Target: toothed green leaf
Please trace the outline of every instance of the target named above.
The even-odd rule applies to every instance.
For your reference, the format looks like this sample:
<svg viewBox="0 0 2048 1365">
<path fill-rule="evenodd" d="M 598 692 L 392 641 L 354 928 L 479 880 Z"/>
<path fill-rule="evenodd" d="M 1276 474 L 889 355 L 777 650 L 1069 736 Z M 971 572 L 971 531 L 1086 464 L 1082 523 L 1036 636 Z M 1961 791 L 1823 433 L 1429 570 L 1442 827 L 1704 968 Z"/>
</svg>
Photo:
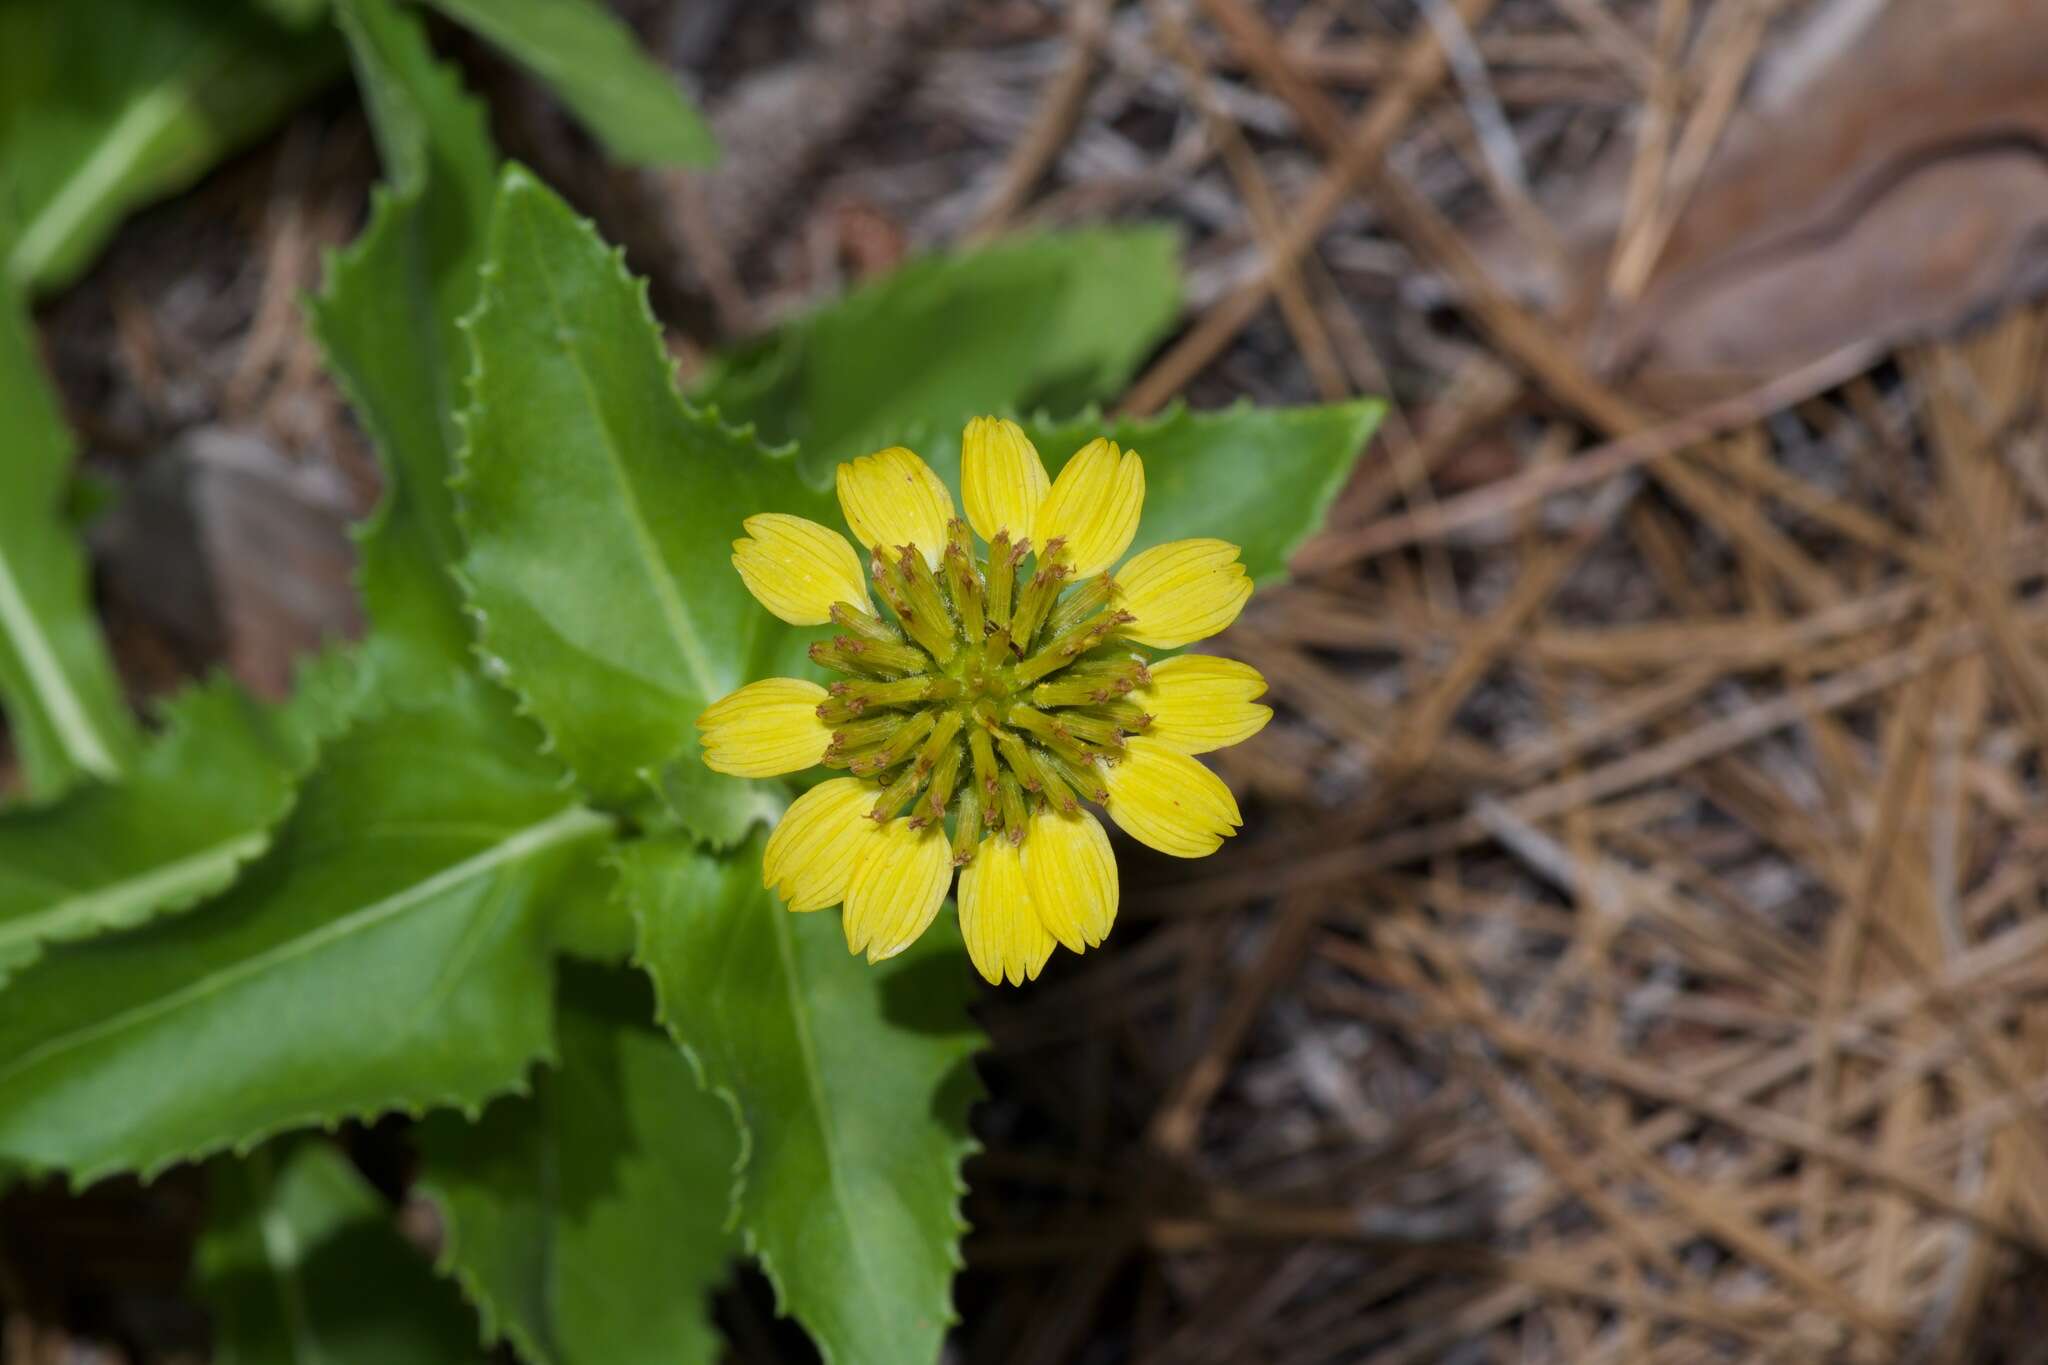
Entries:
<svg viewBox="0 0 2048 1365">
<path fill-rule="evenodd" d="M 475 1125 L 441 1114 L 422 1125 L 420 1189 L 440 1207 L 445 1229 L 441 1271 L 454 1274 L 482 1315 L 489 1340 L 508 1339 L 528 1365 L 608 1365 L 623 1361 L 717 1362 L 721 1341 L 709 1318 L 709 1298 L 739 1246 L 726 1224 L 740 1144 L 729 1108 L 701 1086 L 690 1061 L 652 1024 L 652 1001 L 643 975 L 622 970 L 572 969 L 565 974 L 559 1009 L 560 1065 L 537 1074 L 532 1097 L 499 1099 Z"/>
<path fill-rule="evenodd" d="M 670 75 L 643 52 L 631 32 L 598 0 L 430 0 L 436 8 L 486 38 L 540 78 L 619 159 L 647 164 L 709 164 L 718 151 L 710 130 Z"/>
<path fill-rule="evenodd" d="M 322 1141 L 292 1143 L 282 1154 L 266 1146 L 241 1162 L 218 1160 L 210 1169 L 210 1222 L 195 1250 L 197 1290 L 212 1314 L 214 1365 L 440 1365 L 484 1358 L 474 1345 L 475 1322 L 450 1286 L 436 1281 L 424 1256 L 398 1234 L 386 1203 L 337 1149 Z"/>
<path fill-rule="evenodd" d="M 454 71 L 434 61 L 418 19 L 387 0 L 341 0 L 338 12 L 385 164 L 388 182 L 375 196 L 370 226 L 333 264 L 324 292 L 311 307 L 311 321 L 332 369 L 378 449 L 385 480 L 384 500 L 360 535 L 361 585 L 373 630 L 364 650 L 380 683 L 401 692 L 432 685 L 449 671 L 469 667 L 472 632 L 450 571 L 462 553 L 448 482 L 461 441 L 457 417 L 467 393 L 471 357 L 457 323 L 474 306 L 497 163 L 480 106 L 464 92 Z"/>
<path fill-rule="evenodd" d="M 273 828 L 291 805 L 294 778 L 310 756 L 293 726 L 254 703 L 225 678 L 193 689 L 166 705 L 164 731 L 145 748 L 125 781 L 86 787 L 51 805 L 0 813 L 0 985 L 41 956 L 47 944 L 85 939 L 187 908 L 228 885 L 244 865 L 268 847 Z"/>
<path fill-rule="evenodd" d="M 177 1160 L 250 1144 L 284 1129 L 348 1117 L 446 1105 L 473 1106 L 521 1085 L 527 1066 L 552 1052 L 550 960 L 558 919 L 607 894 L 608 876 L 599 864 L 609 822 L 571 803 L 553 764 L 506 742 L 488 695 L 443 697 L 361 720 L 327 747 L 270 851 L 224 895 L 183 916 L 50 951 L 9 985 L 0 1014 L 0 1161 L 70 1171 L 80 1182 L 118 1169 L 151 1173 Z"/>
<path fill-rule="evenodd" d="M 458 501 L 469 550 L 463 573 L 484 644 L 587 792 L 600 801 L 623 804 L 647 797 L 655 780 L 698 838 L 730 843 L 764 812 L 762 786 L 712 774 L 699 761 L 694 719 L 708 703 L 759 675 L 811 671 L 801 637 L 752 600 L 731 563 L 731 545 L 751 512 L 776 510 L 836 523 L 832 500 L 800 482 L 793 465 L 682 403 L 673 386 L 672 365 L 640 288 L 592 229 L 521 168 L 506 170 L 493 219 L 482 301 L 469 329 L 476 362 Z"/>
<path fill-rule="evenodd" d="M 0 273 L 35 291 L 56 288 L 80 274 L 128 212 L 189 185 L 229 154 L 256 137 L 343 70 L 339 45 L 325 25 L 294 29 L 274 21 L 252 4 L 187 0 L 9 0 L 0 6 L 0 201 L 8 201 L 19 229 Z"/>
<path fill-rule="evenodd" d="M 44 376 L 25 301 L 0 277 L 0 700 L 31 796 L 51 797 L 85 775 L 107 781 L 119 777 L 136 743 L 135 728 L 125 706 L 88 599 L 85 560 L 64 510 L 73 443 Z M 4 51 L 7 12 L 0 10 L 0 51 Z"/>
<path fill-rule="evenodd" d="M 692 398 L 717 407 L 727 420 L 753 423 L 764 441 L 802 443 L 805 472 L 821 482 L 840 461 L 907 440 L 913 432 L 954 433 L 971 415 L 1004 410 L 1069 410 L 1116 394 L 1173 322 L 1180 306 L 1175 237 L 1163 229 L 1097 229 L 1008 240 L 977 251 L 924 258 L 725 357 L 710 368 Z"/>
<path fill-rule="evenodd" d="M 965 1013 L 972 975 L 950 914 L 899 957 L 872 967 L 846 951 L 836 913 L 787 913 L 760 886 L 760 836 L 730 855 L 717 857 L 672 836 L 631 845 L 622 852 L 622 881 L 640 927 L 640 960 L 655 981 L 662 1022 L 702 1065 L 706 1081 L 729 1098 L 751 1138 L 738 1201 L 740 1229 L 777 1290 L 780 1304 L 803 1324 L 834 1365 L 912 1365 L 935 1360 L 953 1311 L 950 1286 L 959 1258 L 961 1163 L 973 1146 L 965 1120 L 981 1089 L 971 1059 L 985 1041 Z"/>
</svg>

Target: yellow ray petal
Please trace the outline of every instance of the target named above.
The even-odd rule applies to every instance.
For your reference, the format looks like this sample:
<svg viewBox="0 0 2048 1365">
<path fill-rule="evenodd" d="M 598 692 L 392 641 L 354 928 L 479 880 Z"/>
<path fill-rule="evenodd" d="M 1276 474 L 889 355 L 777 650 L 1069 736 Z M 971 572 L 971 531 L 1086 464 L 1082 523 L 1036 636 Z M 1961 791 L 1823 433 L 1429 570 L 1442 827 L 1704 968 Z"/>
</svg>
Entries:
<svg viewBox="0 0 2048 1365">
<path fill-rule="evenodd" d="M 947 541 L 946 526 L 954 511 L 950 491 L 922 459 L 904 447 L 892 447 L 838 466 L 836 478 L 838 495 L 844 517 L 860 547 L 871 551 L 877 547 L 893 551 L 906 544 L 916 545 L 930 564 L 936 565 Z"/>
<path fill-rule="evenodd" d="M 1147 549 L 1134 557 L 1113 575 L 1119 591 L 1118 605 L 1137 619 L 1124 631 L 1128 638 L 1153 648 L 1176 648 L 1215 635 L 1233 623 L 1251 595 L 1253 585 L 1238 558 L 1239 547 L 1219 539 L 1201 538 L 1173 541 Z"/>
<path fill-rule="evenodd" d="M 1082 811 L 1067 816 L 1044 809 L 1033 815 L 1022 850 L 1025 879 L 1031 902 L 1043 927 L 1064 946 L 1077 953 L 1101 943 L 1110 931 L 1118 908 L 1119 888 L 1117 865 L 1106 833 L 1090 812 Z"/>
<path fill-rule="evenodd" d="M 859 556 L 844 537 L 829 528 L 797 516 L 771 513 L 748 517 L 743 524 L 749 538 L 734 541 L 732 561 L 751 594 L 777 617 L 793 625 L 817 625 L 829 621 L 832 604 L 843 601 L 872 612 Z"/>
<path fill-rule="evenodd" d="M 1033 906 L 1019 849 L 1001 835 L 984 838 L 972 862 L 961 872 L 959 898 L 960 928 L 975 968 L 992 984 L 1020 985 L 1026 980 L 1036 978 L 1056 944 Z"/>
<path fill-rule="evenodd" d="M 1042 502 L 1034 524 L 1033 541 L 1041 551 L 1056 538 L 1064 542 L 1064 556 L 1076 581 L 1108 568 L 1126 551 L 1139 525 L 1145 486 L 1142 461 L 1136 452 L 1124 452 L 1105 438 L 1097 438 L 1069 459 Z"/>
<path fill-rule="evenodd" d="M 763 856 L 763 885 L 775 888 L 791 911 L 813 911 L 843 902 L 859 855 L 872 843 L 883 838 L 883 830 L 867 815 L 874 802 L 874 787 L 855 778 L 836 778 L 816 785 L 793 802 L 769 838 Z"/>
<path fill-rule="evenodd" d="M 974 417 L 963 432 L 961 493 L 970 525 L 984 540 L 992 541 L 999 531 L 1008 530 L 1013 541 L 1030 536 L 1051 482 L 1035 447 L 1016 422 L 992 417 Z"/>
<path fill-rule="evenodd" d="M 952 870 L 949 842 L 939 826 L 913 830 L 908 819 L 900 818 L 890 821 L 863 850 L 847 890 L 843 914 L 843 927 L 850 952 L 865 952 L 870 963 L 889 958 L 909 947 L 932 922 L 945 898 Z"/>
<path fill-rule="evenodd" d="M 1105 766 L 1102 778 L 1109 793 L 1108 813 L 1126 833 L 1162 853 L 1183 858 L 1203 857 L 1215 851 L 1242 823 L 1236 802 L 1225 783 L 1195 759 L 1142 735 L 1128 740 L 1124 760 Z"/>
<path fill-rule="evenodd" d="M 798 679 L 772 678 L 754 682 L 711 704 L 696 719 L 706 765 L 715 771 L 742 777 L 765 778 L 799 771 L 820 763 L 830 742 L 831 730 L 816 714 L 816 709 L 830 694 L 818 684 Z"/>
<path fill-rule="evenodd" d="M 1272 717 L 1271 709 L 1254 701 L 1266 691 L 1266 682 L 1256 669 L 1239 661 L 1214 656 L 1183 655 L 1152 666 L 1149 683 L 1133 692 L 1130 699 L 1153 717 L 1144 735 L 1161 744 L 1187 754 L 1198 754 L 1240 743 L 1258 733 Z"/>
</svg>

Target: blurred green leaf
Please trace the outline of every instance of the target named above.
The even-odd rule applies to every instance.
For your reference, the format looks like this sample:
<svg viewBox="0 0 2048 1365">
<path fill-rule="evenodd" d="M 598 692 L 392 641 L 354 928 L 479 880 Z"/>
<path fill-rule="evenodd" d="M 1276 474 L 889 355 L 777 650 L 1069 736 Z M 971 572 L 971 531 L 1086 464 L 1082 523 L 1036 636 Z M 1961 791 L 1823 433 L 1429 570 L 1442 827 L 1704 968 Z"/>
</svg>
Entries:
<svg viewBox="0 0 2048 1365">
<path fill-rule="evenodd" d="M 330 0 L 253 0 L 258 6 L 281 22 L 292 27 L 302 27 L 310 25 L 326 17 L 330 8 Z"/>
<path fill-rule="evenodd" d="M 438 1365 L 483 1358 L 474 1345 L 475 1322 L 451 1287 L 435 1280 L 425 1258 L 397 1233 L 388 1206 L 338 1150 L 323 1141 L 293 1143 L 281 1154 L 266 1146 L 242 1162 L 219 1160 L 210 1168 L 210 1222 L 195 1250 L 195 1272 L 200 1296 L 212 1312 L 215 1365 Z"/>
<path fill-rule="evenodd" d="M 73 442 L 42 371 L 33 325 L 20 293 L 0 277 L 0 696 L 32 797 L 51 797 L 84 775 L 110 781 L 119 776 L 136 743 L 136 729 L 125 705 L 88 598 L 86 562 L 66 514 Z M 0 53 L 11 11 L 0 9 Z"/>
<path fill-rule="evenodd" d="M 631 32 L 598 0 L 429 0 L 436 8 L 486 38 L 545 82 L 613 154 L 623 160 L 646 164 L 707 164 L 716 159 L 717 148 L 709 127 L 679 88 L 673 76 L 644 53 Z"/>
<path fill-rule="evenodd" d="M 560 918 L 605 895 L 609 877 L 599 865 L 610 822 L 570 803 L 554 763 L 503 742 L 504 724 L 488 715 L 497 694 L 445 697 L 364 719 L 327 747 L 270 852 L 223 896 L 185 915 L 81 944 L 54 947 L 10 985 L 0 1015 L 0 1161 L 67 1170 L 82 1182 L 117 1169 L 151 1173 L 175 1161 L 250 1144 L 286 1128 L 436 1105 L 473 1106 L 521 1085 L 528 1065 L 553 1051 L 550 960 Z"/>
<path fill-rule="evenodd" d="M 302 744 L 231 682 L 222 678 L 185 692 L 165 707 L 165 731 L 144 749 L 125 782 L 88 786 L 51 805 L 0 813 L 0 985 L 41 956 L 46 944 L 84 939 L 188 907 L 229 885 L 242 866 L 262 852 L 291 804 L 294 778 L 309 757 Z"/>
<path fill-rule="evenodd" d="M 240 0 L 9 0 L 0 6 L 0 196 L 19 228 L 2 273 L 37 292 L 61 286 L 82 272 L 126 213 L 189 185 L 222 159 L 265 131 L 343 69 L 340 44 L 325 25 L 294 30 Z"/>
<path fill-rule="evenodd" d="M 451 572 L 462 552 L 448 481 L 461 440 L 457 419 L 467 392 L 471 356 L 457 323 L 474 306 L 497 165 L 481 107 L 464 92 L 454 71 L 434 61 L 419 20 L 387 0 L 342 0 L 337 10 L 387 171 L 387 183 L 376 192 L 369 227 L 331 266 L 325 290 L 311 307 L 311 321 L 331 368 L 377 447 L 386 481 L 383 501 L 360 535 L 362 591 L 373 629 L 365 649 L 381 685 L 404 691 L 435 684 L 438 678 L 471 665 L 471 629 Z"/>
<path fill-rule="evenodd" d="M 622 853 L 622 880 L 640 928 L 640 960 L 654 979 L 663 1022 L 702 1065 L 707 1082 L 729 1099 L 750 1137 L 738 1208 L 745 1240 L 776 1287 L 779 1302 L 803 1324 L 835 1365 L 914 1365 L 935 1360 L 953 1311 L 950 1280 L 959 1263 L 961 1162 L 973 1148 L 966 1113 L 982 1092 L 971 1061 L 985 1040 L 965 1015 L 972 975 L 950 914 L 899 957 L 873 967 L 846 951 L 836 914 L 786 913 L 760 885 L 760 836 L 728 856 L 712 855 L 674 836 L 629 845 Z"/>
<path fill-rule="evenodd" d="M 708 1300 L 739 1246 L 725 1226 L 740 1146 L 729 1109 L 701 1086 L 691 1063 L 652 1023 L 652 998 L 640 973 L 570 968 L 558 1007 L 561 1064 L 536 1076 L 533 1097 L 499 1099 L 472 1125 L 451 1114 L 435 1115 L 418 1131 L 423 1160 L 419 1188 L 442 1209 L 446 1240 L 440 1269 L 456 1276 L 482 1315 L 488 1339 L 507 1338 L 530 1365 L 610 1365 L 614 1362 L 717 1362 L 721 1340 L 710 1320 Z"/>
<path fill-rule="evenodd" d="M 1009 240 L 974 252 L 917 261 L 717 361 L 702 379 L 692 399 L 716 406 L 727 421 L 751 423 L 769 443 L 800 442 L 806 475 L 823 482 L 834 464 L 922 432 L 956 429 L 971 415 L 1003 410 L 1071 410 L 1118 392 L 1177 316 L 1180 300 L 1175 237 L 1163 228 L 1090 230 Z"/>
<path fill-rule="evenodd" d="M 751 600 L 729 560 L 744 515 L 768 509 L 836 521 L 832 500 L 802 485 L 792 464 L 682 404 L 673 385 L 672 366 L 640 286 L 590 227 L 527 173 L 515 167 L 506 171 L 493 222 L 483 298 L 470 326 L 476 367 L 458 495 L 469 551 L 463 573 L 486 651 L 544 728 L 587 792 L 613 804 L 646 797 L 654 776 L 698 836 L 728 843 L 768 808 L 762 786 L 712 774 L 698 761 L 694 718 L 706 704 L 753 677 L 803 666 L 802 639 Z"/>
</svg>

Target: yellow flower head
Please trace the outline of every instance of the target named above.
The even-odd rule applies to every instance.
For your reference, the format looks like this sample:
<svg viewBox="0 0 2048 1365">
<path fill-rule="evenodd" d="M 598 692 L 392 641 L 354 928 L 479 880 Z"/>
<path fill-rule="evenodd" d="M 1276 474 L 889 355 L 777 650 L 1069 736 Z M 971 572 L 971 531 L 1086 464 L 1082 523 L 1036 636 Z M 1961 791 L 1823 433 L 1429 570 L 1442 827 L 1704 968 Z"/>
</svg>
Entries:
<svg viewBox="0 0 2048 1365">
<path fill-rule="evenodd" d="M 909 947 L 937 916 L 957 867 L 962 934 L 976 968 L 991 982 L 1035 979 L 1057 945 L 1078 953 L 1100 944 L 1113 926 L 1119 895 L 1116 863 L 1105 831 L 1086 806 L 1100 806 L 1132 837 L 1174 857 L 1212 853 L 1241 823 L 1231 791 L 1192 756 L 1251 738 L 1270 717 L 1257 671 L 1231 660 L 1195 655 L 1152 664 L 1132 646 L 1169 650 L 1215 634 L 1233 622 L 1252 590 L 1235 545 L 1198 538 L 1153 546 L 1111 571 L 1135 538 L 1145 489 L 1141 457 L 1099 438 L 1074 455 L 1054 481 L 1015 422 L 977 417 L 963 435 L 962 486 L 968 519 L 957 517 L 951 491 L 916 454 L 897 446 L 839 466 L 836 485 L 845 522 L 868 553 L 868 590 L 854 545 L 828 526 L 773 512 L 748 518 L 732 559 L 750 593 L 783 621 L 840 628 L 809 652 L 838 682 L 761 679 L 712 704 L 698 719 L 706 764 L 723 773 L 766 778 L 821 765 L 848 774 L 815 785 L 789 807 L 764 850 L 764 880 L 794 912 L 840 906 L 848 948 L 877 962 Z"/>
</svg>

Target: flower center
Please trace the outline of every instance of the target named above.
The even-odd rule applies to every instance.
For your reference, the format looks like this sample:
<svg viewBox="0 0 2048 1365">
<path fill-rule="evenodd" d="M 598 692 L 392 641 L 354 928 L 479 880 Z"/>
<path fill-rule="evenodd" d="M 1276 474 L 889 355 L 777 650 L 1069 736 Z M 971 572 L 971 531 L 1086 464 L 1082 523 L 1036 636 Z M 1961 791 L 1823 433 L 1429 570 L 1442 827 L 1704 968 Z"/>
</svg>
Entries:
<svg viewBox="0 0 2048 1365">
<path fill-rule="evenodd" d="M 874 782 L 878 794 L 870 816 L 884 822 L 906 813 L 918 829 L 951 820 L 954 863 L 970 862 L 985 831 L 1022 843 L 1032 814 L 1044 808 L 1073 814 L 1081 801 L 1108 802 L 1098 765 L 1121 758 L 1127 736 L 1145 731 L 1152 719 L 1128 695 L 1150 679 L 1144 662 L 1120 638 L 1132 616 L 1114 606 L 1115 585 L 1106 573 L 1075 585 L 1057 539 L 1035 555 L 1029 542 L 1000 533 L 977 558 L 966 522 L 955 519 L 936 571 L 915 546 L 873 548 L 869 574 L 893 621 L 841 602 L 831 612 L 842 633 L 811 646 L 812 661 L 843 675 L 817 713 L 834 731 L 824 764 Z"/>
</svg>

